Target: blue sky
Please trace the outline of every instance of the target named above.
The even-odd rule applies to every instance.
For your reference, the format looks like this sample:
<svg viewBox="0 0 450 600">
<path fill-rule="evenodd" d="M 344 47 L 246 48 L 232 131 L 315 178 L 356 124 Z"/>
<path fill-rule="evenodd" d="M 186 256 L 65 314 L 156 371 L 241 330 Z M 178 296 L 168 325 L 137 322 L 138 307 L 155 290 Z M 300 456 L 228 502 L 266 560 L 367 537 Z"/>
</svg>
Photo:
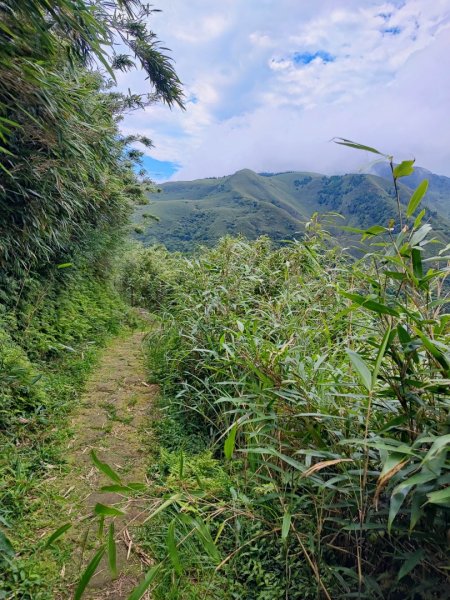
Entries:
<svg viewBox="0 0 450 600">
<path fill-rule="evenodd" d="M 148 155 L 144 155 L 142 159 L 142 167 L 145 168 L 149 176 L 155 181 L 167 181 L 179 170 L 181 165 L 175 162 L 169 161 L 161 161 L 154 158 Z"/>
<path fill-rule="evenodd" d="M 368 164 L 371 158 L 331 143 L 330 139 L 336 136 L 351 138 L 393 154 L 399 159 L 415 157 L 418 164 L 450 176 L 450 0 L 407 0 L 398 3 L 364 0 L 239 0 L 154 0 L 154 6 L 163 10 L 151 17 L 150 25 L 171 51 L 186 94 L 186 111 L 155 105 L 128 116 L 122 125 L 126 133 L 142 133 L 151 138 L 156 147 L 146 151 L 146 165 L 155 181 L 225 175 L 245 167 L 259 171 L 310 170 L 329 174 L 356 170 Z M 145 91 L 145 81 L 140 73 L 120 74 L 119 86 L 139 91 Z"/>
</svg>

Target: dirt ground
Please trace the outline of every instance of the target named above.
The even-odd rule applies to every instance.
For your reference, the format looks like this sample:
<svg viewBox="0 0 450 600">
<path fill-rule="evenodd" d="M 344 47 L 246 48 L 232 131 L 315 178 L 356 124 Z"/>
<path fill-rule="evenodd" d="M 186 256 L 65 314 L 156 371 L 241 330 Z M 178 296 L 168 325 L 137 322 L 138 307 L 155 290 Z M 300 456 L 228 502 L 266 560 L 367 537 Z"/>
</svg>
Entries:
<svg viewBox="0 0 450 600">
<path fill-rule="evenodd" d="M 77 549 L 61 574 L 67 585 L 66 589 L 54 596 L 60 600 L 67 600 L 72 597 L 77 578 L 92 557 L 98 544 L 98 521 L 94 523 L 88 517 L 97 503 L 115 506 L 127 514 L 115 520 L 115 536 L 117 547 L 117 562 L 119 577 L 115 579 L 110 574 L 106 558 L 104 558 L 83 597 L 87 600 L 125 600 L 151 565 L 151 559 L 143 553 L 133 539 L 136 527 L 145 519 L 144 507 L 138 496 L 127 500 L 118 494 L 99 491 L 101 486 L 114 484 L 92 464 L 91 449 L 101 461 L 109 464 L 118 474 L 124 483 L 137 482 L 145 483 L 146 458 L 142 436 L 152 435 L 147 431 L 153 412 L 153 401 L 158 391 L 157 386 L 147 384 L 142 348 L 145 333 L 135 332 L 116 339 L 105 350 L 87 385 L 79 406 L 72 418 L 73 437 L 68 448 L 68 459 L 70 466 L 70 473 L 61 484 L 61 496 L 65 499 L 68 518 L 78 524 L 71 529 L 70 539 Z"/>
</svg>

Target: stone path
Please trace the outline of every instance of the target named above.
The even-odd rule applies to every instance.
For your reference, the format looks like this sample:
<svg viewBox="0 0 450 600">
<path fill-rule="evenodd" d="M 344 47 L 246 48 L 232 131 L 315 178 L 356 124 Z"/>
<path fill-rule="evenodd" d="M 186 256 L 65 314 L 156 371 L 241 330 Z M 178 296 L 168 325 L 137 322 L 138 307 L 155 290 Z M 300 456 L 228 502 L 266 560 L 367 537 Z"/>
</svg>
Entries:
<svg viewBox="0 0 450 600">
<path fill-rule="evenodd" d="M 158 391 L 157 386 L 147 384 L 142 345 L 145 333 L 134 332 L 125 337 L 116 338 L 104 352 L 103 356 L 88 382 L 79 407 L 75 412 L 71 424 L 75 434 L 68 447 L 70 472 L 61 485 L 61 494 L 65 499 L 68 518 L 77 523 L 71 530 L 70 539 L 77 549 L 62 575 L 70 588 L 56 594 L 58 600 L 69 600 L 72 596 L 76 580 L 84 569 L 98 546 L 98 523 L 84 517 L 90 515 L 96 503 L 115 505 L 126 512 L 125 516 L 117 518 L 115 522 L 115 535 L 117 547 L 117 560 L 119 576 L 115 579 L 111 575 L 105 557 L 84 595 L 84 600 L 125 600 L 151 564 L 151 559 L 144 554 L 134 542 L 134 530 L 145 518 L 144 504 L 137 498 L 131 498 L 124 503 L 124 498 L 118 494 L 99 491 L 101 486 L 113 484 L 93 464 L 90 453 L 93 449 L 101 461 L 109 464 L 125 482 L 145 482 L 145 471 L 147 460 L 143 436 L 152 435 L 145 431 L 152 416 L 153 401 Z"/>
</svg>

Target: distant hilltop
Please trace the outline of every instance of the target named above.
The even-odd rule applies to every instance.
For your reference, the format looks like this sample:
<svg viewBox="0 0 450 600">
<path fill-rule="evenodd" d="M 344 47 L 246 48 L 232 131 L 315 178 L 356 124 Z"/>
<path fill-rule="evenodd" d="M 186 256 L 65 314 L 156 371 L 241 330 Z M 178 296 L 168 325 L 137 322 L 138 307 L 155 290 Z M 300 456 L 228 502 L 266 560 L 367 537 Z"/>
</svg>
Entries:
<svg viewBox="0 0 450 600">
<path fill-rule="evenodd" d="M 231 175 L 187 181 L 176 181 L 159 185 L 160 193 L 149 194 L 149 205 L 136 207 L 133 219 L 135 229 L 133 235 L 147 245 L 158 243 L 164 244 L 169 250 L 191 251 L 197 244 L 212 245 L 222 236 L 242 234 L 250 239 L 266 234 L 276 242 L 301 236 L 305 224 L 313 213 L 339 213 L 344 219 L 339 219 L 337 224 L 363 228 L 397 219 L 397 210 L 389 166 L 377 165 L 372 174 L 352 174 L 328 176 L 312 172 L 290 171 L 275 173 L 256 173 L 249 169 L 243 169 Z M 448 239 L 450 232 L 450 178 L 434 174 L 418 167 L 413 175 L 401 180 L 400 189 L 401 202 L 406 203 L 418 182 L 425 178 L 429 179 L 429 189 L 424 202 L 436 234 L 443 239 Z"/>
</svg>

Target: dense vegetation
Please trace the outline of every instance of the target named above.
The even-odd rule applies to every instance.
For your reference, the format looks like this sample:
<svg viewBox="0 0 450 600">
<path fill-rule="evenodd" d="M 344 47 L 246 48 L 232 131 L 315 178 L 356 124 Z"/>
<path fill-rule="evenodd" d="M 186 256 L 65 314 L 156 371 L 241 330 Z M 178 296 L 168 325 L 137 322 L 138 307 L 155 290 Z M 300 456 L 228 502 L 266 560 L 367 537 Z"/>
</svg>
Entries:
<svg viewBox="0 0 450 600">
<path fill-rule="evenodd" d="M 0 444 L 2 448 L 0 466 L 0 570 L 0 597 L 49 598 L 48 587 L 57 575 L 55 564 L 46 565 L 41 556 L 30 561 L 29 553 L 36 550 L 36 530 L 45 525 L 52 501 L 37 492 L 41 480 L 62 462 L 60 445 L 64 439 L 64 415 L 72 406 L 94 360 L 97 347 L 127 321 L 127 309 L 112 286 L 117 245 L 126 232 L 132 204 L 143 200 L 148 184 L 143 175 L 135 176 L 133 168 L 142 153 L 129 146 L 133 142 L 151 143 L 142 137 L 124 138 L 117 127 L 124 110 L 130 110 L 161 100 L 171 105 L 183 103 L 180 85 L 169 58 L 162 53 L 156 36 L 144 24 L 151 11 L 136 0 L 51 0 L 3 0 L 0 5 Z M 150 81 L 147 95 L 121 94 L 113 90 L 114 70 L 136 67 L 141 67 Z M 128 54 L 116 54 L 118 41 Z"/>
<path fill-rule="evenodd" d="M 434 236 L 417 206 L 427 187 L 423 182 L 411 198 L 400 219 L 415 217 L 413 225 L 395 234 L 380 225 L 362 233 L 368 254 L 357 263 L 332 243 L 316 217 L 309 225 L 306 239 L 274 250 L 266 237 L 253 242 L 225 237 L 218 246 L 188 259 L 160 248 L 136 249 L 130 256 L 123 288 L 133 288 L 134 299 L 159 309 L 160 326 L 149 342 L 149 366 L 154 380 L 162 383 L 161 420 L 156 426 L 161 452 L 151 469 L 153 497 L 164 493 L 142 535 L 143 547 L 161 561 L 150 577 L 155 584 L 154 598 L 244 598 L 248 599 L 315 598 L 443 598 L 448 587 L 447 561 L 450 495 L 448 392 L 450 359 L 448 302 L 443 291 L 449 249 L 438 244 L 431 259 L 423 255 Z M 410 172 L 412 166 L 402 162 L 397 173 Z"/>
<path fill-rule="evenodd" d="M 390 219 L 396 217 L 397 211 L 392 181 L 387 175 L 390 170 L 379 166 L 377 172 L 381 175 L 353 174 L 329 177 L 315 173 L 291 172 L 272 174 L 257 174 L 247 168 L 229 176 L 182 182 L 171 182 L 158 186 L 158 192 L 149 194 L 150 206 L 137 206 L 133 215 L 135 226 L 134 237 L 146 245 L 158 243 L 173 251 L 191 252 L 200 245 L 214 246 L 224 235 L 243 235 L 249 239 L 255 239 L 261 235 L 267 235 L 278 243 L 300 237 L 304 234 L 304 226 L 315 212 L 340 214 L 335 219 L 335 225 L 365 228 L 378 224 L 387 225 Z M 429 188 L 425 202 L 436 236 L 446 240 L 450 233 L 450 178 L 438 176 L 420 169 L 429 180 Z M 399 181 L 400 201 L 405 204 L 418 183 L 417 175 L 413 174 Z M 331 232 L 344 244 L 355 243 L 344 231 L 334 227 Z M 150 219 L 151 214 L 159 220 Z"/>
<path fill-rule="evenodd" d="M 43 600 L 53 596 L 65 547 L 54 544 L 72 523 L 65 523 L 48 538 L 62 499 L 49 495 L 43 483 L 64 466 L 67 414 L 76 402 L 100 345 L 128 321 L 128 303 L 154 310 L 157 320 L 148 342 L 148 364 L 152 379 L 161 385 L 160 420 L 155 420 L 148 450 L 150 483 L 127 485 L 113 469 L 93 455 L 95 466 L 113 481 L 112 492 L 148 501 L 148 514 L 137 542 L 156 563 L 130 598 L 138 600 L 150 586 L 155 599 L 242 598 L 259 600 L 325 598 L 442 599 L 448 586 L 448 543 L 450 492 L 449 429 L 450 335 L 446 281 L 449 248 L 442 244 L 448 222 L 418 211 L 427 186 L 420 182 L 414 192 L 396 183 L 414 175 L 411 160 L 395 166 L 388 156 L 396 185 L 360 175 L 337 178 L 295 173 L 259 176 L 245 171 L 228 178 L 203 181 L 186 201 L 186 190 L 172 186 L 179 197 L 171 202 L 180 220 L 188 211 L 193 224 L 215 241 L 228 231 L 238 234 L 237 213 L 255 238 L 272 218 L 273 238 L 292 237 L 301 221 L 307 221 L 304 238 L 279 248 L 265 236 L 253 241 L 228 237 L 188 258 L 161 247 L 134 247 L 119 261 L 118 252 L 134 204 L 145 203 L 149 182 L 133 170 L 141 154 L 129 144 L 151 141 L 140 137 L 123 138 L 117 126 L 124 112 L 157 101 L 182 105 L 180 82 L 145 20 L 153 13 L 138 0 L 2 0 L 0 8 L 0 447 L 0 598 Z M 114 572 L 116 555 L 114 522 L 120 508 L 99 504 L 93 518 L 99 517 L 98 544 L 74 594 L 78 600 L 105 553 Z M 366 246 L 366 254 L 357 262 L 328 234 L 315 210 L 343 212 Z M 152 86 L 146 96 L 114 92 L 114 70 L 142 67 Z M 183 229 L 174 233 L 175 248 L 186 249 L 193 236 Z M 215 212 L 213 222 L 202 204 L 212 191 L 220 196 L 208 201 Z M 367 221 L 359 220 L 360 198 L 364 198 Z M 231 193 L 232 201 L 225 209 L 221 201 Z M 283 227 L 275 231 L 274 213 Z M 440 228 L 434 241 L 431 225 Z M 114 52 L 120 46 L 132 55 Z"/>
</svg>

